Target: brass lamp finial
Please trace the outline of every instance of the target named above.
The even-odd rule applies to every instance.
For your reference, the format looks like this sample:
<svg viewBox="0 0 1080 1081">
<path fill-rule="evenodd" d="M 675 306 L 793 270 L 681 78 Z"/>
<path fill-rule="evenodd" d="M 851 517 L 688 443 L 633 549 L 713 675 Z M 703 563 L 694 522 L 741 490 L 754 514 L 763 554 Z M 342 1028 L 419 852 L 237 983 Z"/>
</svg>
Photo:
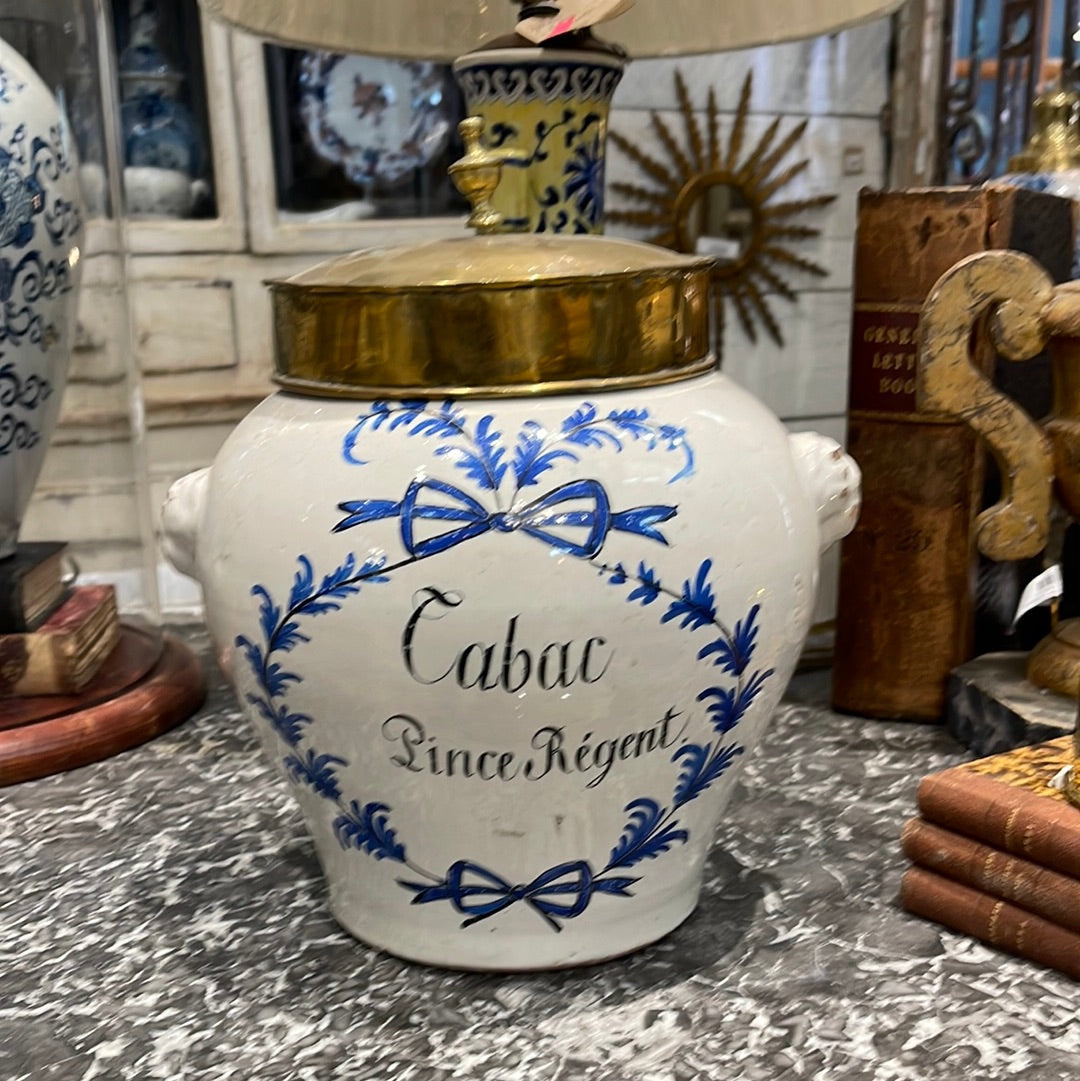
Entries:
<svg viewBox="0 0 1080 1081">
<path fill-rule="evenodd" d="M 1009 172 L 1054 172 L 1080 167 L 1080 129 L 1076 126 L 1080 115 L 1080 95 L 1060 80 L 1056 84 L 1036 97 L 1032 109 L 1034 130 L 1024 150 L 1010 159 L 1008 166 Z"/>
<path fill-rule="evenodd" d="M 467 225 L 483 235 L 501 231 L 504 217 L 493 207 L 492 200 L 501 178 L 503 164 L 510 160 L 525 160 L 526 156 L 522 151 L 507 149 L 490 150 L 484 147 L 482 140 L 483 120 L 475 116 L 464 119 L 458 127 L 465 145 L 465 156 L 449 166 L 448 171 L 457 189 L 469 202 L 472 209 Z"/>
</svg>

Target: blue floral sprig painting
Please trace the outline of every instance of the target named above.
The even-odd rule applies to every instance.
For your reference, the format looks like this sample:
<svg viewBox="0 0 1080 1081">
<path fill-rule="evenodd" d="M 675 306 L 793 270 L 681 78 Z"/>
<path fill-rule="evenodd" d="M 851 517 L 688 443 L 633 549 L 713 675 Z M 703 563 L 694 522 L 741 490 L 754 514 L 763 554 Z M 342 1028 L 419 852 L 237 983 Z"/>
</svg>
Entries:
<svg viewBox="0 0 1080 1081">
<path fill-rule="evenodd" d="M 633 567 L 603 561 L 600 555 L 607 535 L 614 530 L 639 538 L 644 545 L 667 545 L 662 526 L 677 517 L 677 506 L 653 504 L 615 511 L 604 487 L 591 478 L 576 477 L 536 498 L 520 497 L 552 472 L 598 450 L 619 453 L 629 441 L 680 458 L 671 483 L 692 474 L 694 458 L 683 429 L 654 422 L 647 409 L 602 412 L 587 402 L 569 414 L 555 432 L 530 421 L 507 443 L 488 414 L 472 423 L 455 403 L 377 403 L 357 422 L 344 441 L 345 460 L 359 465 L 363 432 L 382 429 L 436 442 L 435 454 L 449 462 L 473 492 L 439 478 L 411 482 L 403 498 L 344 501 L 336 533 L 370 521 L 399 519 L 403 554 L 392 562 L 385 554 L 359 561 L 351 554 L 319 579 L 309 559 L 302 555 L 288 597 L 279 604 L 262 583 L 251 589 L 259 601 L 260 641 L 237 638 L 257 685 L 249 700 L 289 749 L 282 762 L 288 778 L 333 805 L 332 831 L 341 847 L 401 867 L 396 880 L 415 905 L 450 904 L 466 929 L 523 904 L 555 931 L 586 912 L 597 897 L 628 898 L 650 864 L 691 840 L 683 810 L 725 775 L 745 749 L 733 734 L 774 673 L 771 668 L 754 668 L 761 608 L 755 605 L 729 629 L 718 615 L 712 562 L 706 558 L 679 587 L 668 586 L 646 558 Z M 655 612 L 659 624 L 688 637 L 697 661 L 710 673 L 696 699 L 704 705 L 708 738 L 698 743 L 686 738 L 671 755 L 673 771 L 669 795 L 639 795 L 624 805 L 625 823 L 605 856 L 586 855 L 539 870 L 522 883 L 463 854 L 440 854 L 435 869 L 415 861 L 393 823 L 391 802 L 383 798 L 361 799 L 347 789 L 348 760 L 320 743 L 316 719 L 289 706 L 289 693 L 304 677 L 285 657 L 310 641 L 309 622 L 338 611 L 373 586 L 384 586 L 401 567 L 433 557 L 490 531 L 522 534 L 580 559 L 609 585 L 625 590 L 628 604 Z M 421 535 L 421 528 L 435 523 L 435 532 Z"/>
</svg>

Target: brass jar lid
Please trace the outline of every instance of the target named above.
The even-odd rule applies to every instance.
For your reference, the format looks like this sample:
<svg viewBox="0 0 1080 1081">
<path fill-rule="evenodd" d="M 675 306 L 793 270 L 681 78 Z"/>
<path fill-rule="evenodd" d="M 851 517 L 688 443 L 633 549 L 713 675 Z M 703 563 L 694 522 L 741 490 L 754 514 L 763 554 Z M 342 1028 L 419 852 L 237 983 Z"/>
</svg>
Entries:
<svg viewBox="0 0 1080 1081">
<path fill-rule="evenodd" d="M 587 387 L 609 389 L 662 383 L 693 377 L 716 366 L 709 349 L 709 258 L 682 255 L 649 245 L 604 237 L 493 233 L 407 248 L 360 252 L 330 260 L 286 280 L 270 283 L 274 309 L 277 384 L 300 393 L 333 397 L 526 396 Z M 471 152 L 451 170 L 475 206 L 470 223 L 484 230 L 498 227 L 487 202 L 498 178 L 498 162 L 477 147 L 476 126 L 464 129 Z"/>
</svg>

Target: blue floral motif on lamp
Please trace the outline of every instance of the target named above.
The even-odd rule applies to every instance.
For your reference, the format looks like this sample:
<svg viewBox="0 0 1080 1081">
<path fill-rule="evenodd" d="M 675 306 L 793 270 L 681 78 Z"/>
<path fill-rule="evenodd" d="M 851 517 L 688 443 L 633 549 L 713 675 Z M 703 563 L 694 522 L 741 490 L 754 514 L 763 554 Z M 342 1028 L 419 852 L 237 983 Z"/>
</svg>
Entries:
<svg viewBox="0 0 1080 1081">
<path fill-rule="evenodd" d="M 59 410 L 74 332 L 79 260 L 83 225 L 76 164 L 69 126 L 51 92 L 29 64 L 11 47 L 0 39 L 0 559 L 13 555 L 23 514 L 34 487 Z"/>
<path fill-rule="evenodd" d="M 546 47 L 491 48 L 460 57 L 453 68 L 462 89 L 468 115 L 482 117 L 490 148 L 517 151 L 505 164 L 502 181 L 492 203 L 503 217 L 503 231 L 591 234 L 603 232 L 606 133 L 611 100 L 623 73 L 624 60 L 617 50 L 563 49 Z"/>
</svg>

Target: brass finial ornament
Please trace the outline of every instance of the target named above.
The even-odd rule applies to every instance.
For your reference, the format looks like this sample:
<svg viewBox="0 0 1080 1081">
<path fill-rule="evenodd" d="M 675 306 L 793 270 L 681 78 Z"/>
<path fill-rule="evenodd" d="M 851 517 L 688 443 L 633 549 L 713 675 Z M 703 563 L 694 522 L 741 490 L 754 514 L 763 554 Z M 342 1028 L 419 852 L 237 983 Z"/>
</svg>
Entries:
<svg viewBox="0 0 1080 1081">
<path fill-rule="evenodd" d="M 512 149 L 489 150 L 482 144 L 483 122 L 480 117 L 467 117 L 458 126 L 465 145 L 465 155 L 447 169 L 460 194 L 469 201 L 472 210 L 466 224 L 481 234 L 490 234 L 502 231 L 503 217 L 494 206 L 492 201 L 501 179 L 503 164 L 511 160 L 526 160 L 526 154 Z"/>
<path fill-rule="evenodd" d="M 1037 96 L 1032 107 L 1033 132 L 1024 150 L 1010 159 L 1008 166 L 1009 171 L 1018 173 L 1057 172 L 1080 167 L 1080 129 L 1076 126 L 1080 115 L 1080 94 L 1059 80 L 1054 86 Z"/>
</svg>

